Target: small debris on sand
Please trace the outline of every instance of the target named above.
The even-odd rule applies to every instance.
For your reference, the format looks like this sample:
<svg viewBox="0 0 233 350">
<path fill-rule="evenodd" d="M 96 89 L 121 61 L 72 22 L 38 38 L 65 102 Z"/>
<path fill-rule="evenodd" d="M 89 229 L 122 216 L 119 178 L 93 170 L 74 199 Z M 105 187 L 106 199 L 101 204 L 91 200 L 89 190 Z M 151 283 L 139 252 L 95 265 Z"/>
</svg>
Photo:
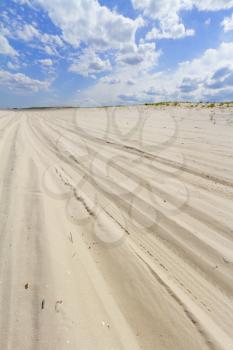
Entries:
<svg viewBox="0 0 233 350">
<path fill-rule="evenodd" d="M 56 301 L 55 306 L 55 310 L 58 314 L 59 310 L 59 305 L 60 305 L 64 302 L 62 300 L 57 300 L 59 301 Z"/>
<path fill-rule="evenodd" d="M 228 264 L 233 264 L 233 262 L 228 260 L 224 257 L 223 256 L 223 261 Z"/>
<path fill-rule="evenodd" d="M 72 244 L 75 243 L 73 241 L 73 237 L 71 232 L 70 231 L 69 239 Z"/>
</svg>

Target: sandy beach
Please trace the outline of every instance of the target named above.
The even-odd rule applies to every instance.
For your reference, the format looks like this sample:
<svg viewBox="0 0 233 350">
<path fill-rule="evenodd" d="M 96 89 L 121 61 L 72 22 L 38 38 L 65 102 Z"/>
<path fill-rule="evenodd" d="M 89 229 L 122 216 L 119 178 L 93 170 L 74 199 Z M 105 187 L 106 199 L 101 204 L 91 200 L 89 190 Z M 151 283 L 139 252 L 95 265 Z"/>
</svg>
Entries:
<svg viewBox="0 0 233 350">
<path fill-rule="evenodd" d="M 0 350 L 140 350 L 233 350 L 233 108 L 223 107 L 208 108 L 200 106 L 192 107 L 185 105 L 174 107 L 135 106 L 131 107 L 0 110 Z"/>
</svg>

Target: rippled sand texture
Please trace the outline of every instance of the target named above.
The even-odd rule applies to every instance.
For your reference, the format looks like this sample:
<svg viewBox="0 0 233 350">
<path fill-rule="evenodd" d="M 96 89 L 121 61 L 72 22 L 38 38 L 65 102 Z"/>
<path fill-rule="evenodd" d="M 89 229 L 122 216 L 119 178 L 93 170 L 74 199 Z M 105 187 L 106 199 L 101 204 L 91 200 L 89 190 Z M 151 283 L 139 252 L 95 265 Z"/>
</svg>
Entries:
<svg viewBox="0 0 233 350">
<path fill-rule="evenodd" d="M 0 350 L 122 350 L 172 350 L 233 349 L 233 108 L 146 107 L 130 107 L 87 109 L 54 109 L 11 111 L 0 111 L 0 328 Z"/>
</svg>

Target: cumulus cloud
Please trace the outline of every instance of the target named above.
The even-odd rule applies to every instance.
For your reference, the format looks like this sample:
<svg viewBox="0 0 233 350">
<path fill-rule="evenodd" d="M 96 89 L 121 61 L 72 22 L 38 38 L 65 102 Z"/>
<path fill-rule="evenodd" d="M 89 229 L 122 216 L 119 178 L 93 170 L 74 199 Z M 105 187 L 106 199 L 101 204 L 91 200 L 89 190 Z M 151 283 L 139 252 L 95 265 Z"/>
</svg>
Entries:
<svg viewBox="0 0 233 350">
<path fill-rule="evenodd" d="M 136 9 L 143 11 L 144 16 L 157 20 L 158 24 L 158 27 L 155 27 L 148 33 L 146 38 L 149 40 L 158 39 L 169 39 L 171 38 L 176 39 L 181 38 L 187 36 L 194 35 L 194 30 L 190 29 L 186 29 L 179 16 L 179 12 L 182 10 L 186 10 L 191 8 L 190 1 L 180 0 L 165 0 L 167 1 L 159 0 L 131 0 L 134 7 Z"/>
<path fill-rule="evenodd" d="M 183 11 L 189 11 L 193 9 L 200 11 L 214 11 L 233 8 L 233 0 L 131 0 L 133 7 L 137 10 L 135 19 L 124 16 L 106 6 L 101 5 L 99 0 L 13 0 L 24 5 L 31 5 L 36 14 L 42 13 L 48 22 L 47 14 L 53 24 L 49 24 L 58 35 L 44 33 L 40 22 L 33 18 L 35 22 L 27 23 L 18 20 L 18 25 L 9 27 L 12 36 L 4 34 L 5 38 L 23 40 L 30 48 L 44 50 L 48 56 L 56 55 L 69 61 L 69 71 L 86 77 L 99 78 L 95 85 L 85 92 L 79 94 L 81 98 L 93 96 L 93 100 L 105 103 L 117 103 L 121 101 L 143 101 L 149 98 L 174 99 L 201 99 L 205 96 L 220 96 L 221 91 L 231 91 L 232 87 L 232 66 L 233 48 L 231 43 L 223 43 L 216 49 L 206 50 L 201 57 L 179 64 L 176 69 L 158 72 L 157 65 L 161 52 L 157 50 L 154 40 L 163 39 L 178 39 L 195 35 L 194 30 L 186 25 L 182 19 Z M 229 31 L 233 21 L 233 17 L 226 17 L 222 23 L 224 30 Z M 50 59 L 39 60 L 40 56 L 31 56 L 44 67 L 53 65 Z M 138 28 L 143 25 L 150 29 L 145 39 L 139 39 L 145 36 L 145 31 L 137 32 Z M 10 79 L 21 81 L 31 79 L 23 75 L 19 76 Z M 69 57 L 62 55 L 64 47 L 68 49 Z M 54 67 L 46 71 L 54 71 Z M 12 71 L 15 67 L 8 66 Z M 205 24 L 210 25 L 210 19 Z M 0 53 L 1 51 L 1 36 L 0 38 Z M 23 52 L 28 60 L 27 53 Z M 103 78 L 104 73 L 109 74 Z M 39 86 L 42 81 L 37 81 Z M 41 69 L 43 74 L 45 69 Z"/>
<path fill-rule="evenodd" d="M 50 18 L 56 26 L 58 26 L 62 32 L 64 40 L 75 47 L 79 47 L 81 43 L 85 42 L 94 46 L 97 48 L 105 49 L 114 48 L 120 49 L 129 43 L 134 43 L 135 39 L 135 34 L 139 26 L 143 24 L 143 20 L 139 18 L 134 20 L 119 14 L 111 10 L 105 6 L 101 6 L 97 0 L 55 0 L 51 1 L 43 0 L 31 0 L 31 2 L 39 4 L 48 14 Z"/>
<path fill-rule="evenodd" d="M 210 80 L 206 85 L 207 88 L 214 89 L 220 89 L 229 87 L 233 87 L 233 66 L 230 70 L 228 67 L 224 67 L 222 68 L 221 68 L 214 73 Z"/>
<path fill-rule="evenodd" d="M 142 11 L 144 16 L 148 17 L 158 22 L 158 26 L 153 28 L 147 35 L 147 40 L 160 39 L 177 39 L 182 38 L 186 36 L 191 36 L 195 34 L 194 29 L 186 29 L 182 21 L 180 13 L 184 10 L 190 10 L 195 7 L 200 11 L 215 11 L 223 9 L 228 9 L 233 7 L 233 0 L 166 0 L 131 0 L 132 3 L 135 9 Z"/>
<path fill-rule="evenodd" d="M 182 82 L 180 86 L 179 87 L 179 88 L 181 92 L 182 93 L 183 93 L 187 94 L 196 90 L 197 89 L 199 85 L 198 84 L 198 80 L 187 78 L 185 77 Z"/>
<path fill-rule="evenodd" d="M 131 19 L 111 10 L 105 6 L 101 6 L 97 0 L 71 0 L 68 2 L 64 0 L 55 0 L 51 1 L 41 0 L 28 0 L 27 3 L 40 5 L 47 13 L 54 24 L 60 29 L 63 40 L 72 46 L 74 50 L 79 50 L 81 44 L 88 48 L 81 53 L 77 59 L 72 61 L 69 71 L 83 75 L 95 77 L 97 73 L 111 71 L 111 65 L 115 63 L 123 66 L 135 66 L 135 69 L 148 69 L 157 64 L 160 53 L 156 51 L 155 43 L 145 43 L 141 42 L 137 45 L 135 37 L 137 29 L 144 24 L 142 18 Z M 44 45 L 43 48 L 48 55 L 58 55 L 57 47 L 63 44 L 59 36 L 45 34 L 40 32 L 36 27 L 31 24 L 25 24 L 17 30 L 16 36 L 22 40 L 29 42 L 39 39 Z M 106 53 L 111 53 L 111 60 L 99 56 L 99 52 Z"/>
<path fill-rule="evenodd" d="M 147 33 L 146 38 L 148 41 L 158 39 L 178 39 L 189 36 L 193 36 L 195 35 L 195 31 L 191 29 L 186 29 L 184 25 L 181 23 L 175 22 L 173 26 L 165 22 L 161 22 L 161 28 L 159 29 L 154 27 L 151 31 Z"/>
<path fill-rule="evenodd" d="M 116 78 L 120 79 L 120 82 L 112 85 L 110 90 L 107 84 L 100 81 L 94 86 L 80 94 L 78 102 L 81 104 L 83 98 L 87 95 L 92 96 L 100 105 L 103 100 L 105 104 L 115 104 L 123 102 L 139 102 L 165 100 L 188 100 L 193 101 L 221 99 L 225 96 L 233 96 L 233 43 L 222 43 L 218 48 L 206 50 L 201 56 L 192 60 L 180 63 L 177 68 L 172 71 L 163 71 L 152 73 L 145 71 L 140 71 L 136 76 L 134 70 L 132 79 L 136 82 L 134 85 L 128 86 L 126 82 L 129 80 L 131 72 L 127 70 L 118 71 L 109 76 L 108 80 Z"/>
<path fill-rule="evenodd" d="M 89 76 L 96 77 L 96 75 L 102 72 L 110 71 L 112 67 L 110 61 L 107 59 L 102 59 L 90 48 L 86 48 L 82 53 L 78 58 L 78 59 L 73 62 L 69 68 L 69 71 L 85 76 Z"/>
<path fill-rule="evenodd" d="M 233 53 L 233 43 L 223 43 L 216 49 L 209 49 L 205 51 L 203 55 L 199 58 L 189 61 L 184 62 L 179 65 L 179 72 L 183 74 L 187 74 L 191 77 L 212 77 L 213 73 L 217 71 L 219 75 L 219 71 L 222 67 L 231 69 L 233 66 L 233 59 L 232 61 Z"/>
<path fill-rule="evenodd" d="M 224 67 L 219 69 L 213 74 L 212 79 L 220 79 L 226 77 L 230 72 L 231 74 L 231 69 L 229 69 L 228 67 Z"/>
<path fill-rule="evenodd" d="M 233 0 L 174 0 L 165 0 L 167 1 L 159 0 L 131 0 L 132 3 L 135 9 L 142 10 L 145 16 L 151 17 L 155 19 L 157 18 L 161 18 L 165 16 L 170 15 L 174 12 L 177 14 L 182 10 L 190 10 L 194 7 L 201 11 L 216 11 L 220 10 L 233 8 Z"/>
<path fill-rule="evenodd" d="M 134 66 L 138 69 L 143 70 L 148 70 L 152 68 L 153 67 L 155 67 L 161 54 L 161 52 L 156 50 L 156 46 L 155 43 L 145 43 L 144 41 L 140 41 L 140 43 L 136 46 L 129 46 L 119 53 L 116 58 L 116 62 L 120 65 L 129 65 Z"/>
<path fill-rule="evenodd" d="M 193 4 L 198 10 L 203 11 L 216 11 L 225 9 L 229 9 L 233 7 L 233 0 L 192 0 L 185 0 L 185 2 L 189 2 Z"/>
<path fill-rule="evenodd" d="M 25 24 L 19 28 L 17 28 L 16 33 L 15 32 L 16 37 L 27 42 L 37 39 L 42 42 L 42 43 L 47 45 L 49 44 L 61 47 L 63 46 L 63 42 L 59 36 L 45 33 L 41 33 L 36 27 L 31 24 Z"/>
<path fill-rule="evenodd" d="M 203 56 L 188 63 L 181 64 L 177 73 L 181 74 L 185 77 L 182 84 L 179 86 L 181 94 L 185 92 L 188 93 L 197 100 L 203 99 L 203 95 L 207 99 L 218 99 L 221 94 L 221 91 L 228 89 L 228 93 L 233 94 L 233 64 L 232 60 L 233 50 L 233 43 L 223 43 L 216 49 L 210 49 L 205 52 Z"/>
<path fill-rule="evenodd" d="M 203 23 L 207 26 L 209 26 L 211 23 L 211 18 L 209 18 Z"/>
<path fill-rule="evenodd" d="M 106 77 L 102 77 L 99 81 L 102 83 L 110 85 L 114 85 L 125 84 L 129 86 L 132 86 L 136 84 L 135 80 L 131 79 L 120 79 L 116 77 L 108 76 L 104 76 Z"/>
<path fill-rule="evenodd" d="M 29 5 L 30 4 L 30 0 L 12 0 L 15 2 L 20 4 L 21 5 L 25 5 L 25 4 Z"/>
<path fill-rule="evenodd" d="M 48 45 L 45 45 L 43 49 L 46 54 L 52 56 L 59 56 L 59 55 L 55 47 L 52 47 Z"/>
<path fill-rule="evenodd" d="M 193 60 L 181 63 L 178 69 L 171 78 L 174 82 L 173 88 L 177 91 L 179 97 L 185 99 L 190 98 L 196 100 L 200 100 L 208 96 L 214 97 L 222 88 L 231 88 L 233 94 L 233 81 L 232 77 L 233 67 L 233 63 L 232 59 L 233 53 L 233 43 L 223 43 L 216 49 L 207 49 L 201 57 Z"/>
<path fill-rule="evenodd" d="M 106 76 L 100 79 L 102 80 L 99 80 L 103 83 L 111 85 L 115 85 L 121 83 L 121 80 L 110 76 Z"/>
<path fill-rule="evenodd" d="M 135 80 L 131 79 L 127 79 L 129 80 L 126 80 L 126 84 L 129 86 L 132 86 L 136 84 Z"/>
<path fill-rule="evenodd" d="M 8 69 L 14 70 L 18 70 L 20 67 L 19 63 L 17 62 L 8 62 L 7 65 Z"/>
<path fill-rule="evenodd" d="M 12 56 L 17 56 L 18 54 L 14 48 L 9 44 L 8 40 L 4 36 L 0 34 L 0 54 Z"/>
<path fill-rule="evenodd" d="M 38 38 L 40 35 L 39 31 L 33 26 L 29 24 L 25 24 L 22 28 L 18 29 L 20 28 L 17 29 L 16 34 L 19 39 L 26 41 L 30 41 L 34 39 L 34 38 Z"/>
<path fill-rule="evenodd" d="M 232 31 L 233 29 L 233 13 L 231 16 L 227 17 L 225 17 L 221 24 L 223 26 L 224 30 L 224 32 Z"/>
<path fill-rule="evenodd" d="M 53 65 L 53 61 L 50 59 L 41 59 L 37 61 L 44 66 L 47 66 L 48 67 Z"/>
<path fill-rule="evenodd" d="M 117 98 L 121 101 L 119 102 L 125 103 L 123 102 L 130 103 L 138 103 L 140 100 L 140 96 L 138 96 L 135 94 L 121 94 L 117 96 L 119 97 Z"/>
<path fill-rule="evenodd" d="M 156 91 L 155 87 L 151 86 L 148 90 L 144 90 L 144 93 L 149 96 L 155 96 L 157 93 L 157 89 Z"/>
<path fill-rule="evenodd" d="M 0 85 L 4 86 L 4 88 L 8 88 L 8 89 L 16 92 L 25 93 L 30 93 L 37 92 L 41 90 L 47 90 L 51 82 L 47 81 L 42 81 L 34 79 L 31 78 L 21 73 L 14 73 L 16 74 L 7 71 L 1 70 L 0 71 Z"/>
</svg>

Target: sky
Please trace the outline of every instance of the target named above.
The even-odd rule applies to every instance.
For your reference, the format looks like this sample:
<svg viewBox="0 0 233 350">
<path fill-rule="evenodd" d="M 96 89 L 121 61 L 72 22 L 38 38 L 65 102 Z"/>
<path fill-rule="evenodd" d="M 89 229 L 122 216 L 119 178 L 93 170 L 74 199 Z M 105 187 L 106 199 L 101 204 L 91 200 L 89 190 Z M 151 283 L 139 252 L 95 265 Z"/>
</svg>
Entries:
<svg viewBox="0 0 233 350">
<path fill-rule="evenodd" d="M 135 104 L 163 101 L 233 101 L 233 0 L 1 0 L 0 5 L 0 108 L 43 106 L 93 106 Z"/>
</svg>

